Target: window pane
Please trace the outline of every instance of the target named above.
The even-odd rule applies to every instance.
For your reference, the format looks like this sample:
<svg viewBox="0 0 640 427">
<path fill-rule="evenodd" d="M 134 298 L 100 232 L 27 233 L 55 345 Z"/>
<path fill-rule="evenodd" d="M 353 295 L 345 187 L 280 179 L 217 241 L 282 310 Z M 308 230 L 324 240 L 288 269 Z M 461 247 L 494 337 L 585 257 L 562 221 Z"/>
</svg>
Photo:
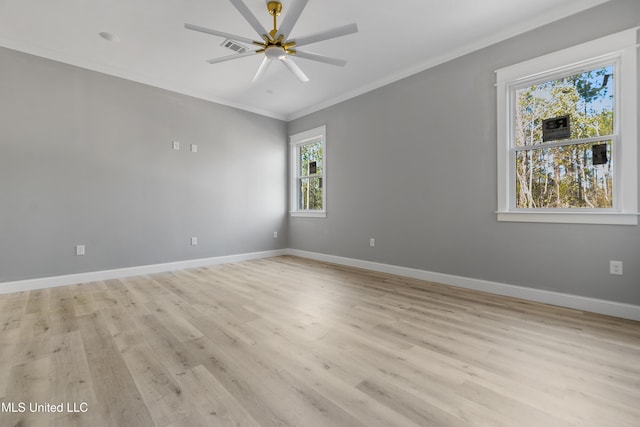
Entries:
<svg viewBox="0 0 640 427">
<path fill-rule="evenodd" d="M 581 73 L 533 85 L 516 90 L 515 123 L 515 146 L 535 145 L 543 142 L 542 121 L 569 115 L 570 129 L 570 139 L 579 139 L 613 134 L 614 100 L 614 65 L 600 67 Z"/>
<path fill-rule="evenodd" d="M 321 141 L 316 143 L 308 144 L 300 146 L 300 165 L 299 176 L 320 175 L 322 174 L 323 155 L 323 147 Z"/>
<path fill-rule="evenodd" d="M 299 199 L 298 208 L 302 210 L 322 210 L 323 206 L 322 178 L 318 177 L 306 178 L 299 179 Z"/>
<path fill-rule="evenodd" d="M 612 185 L 613 165 L 611 159 L 611 141 L 603 141 L 593 144 L 580 144 L 549 148 L 520 151 L 516 153 L 516 208 L 609 208 L 613 207 Z M 596 159 L 595 163 L 604 163 L 594 165 L 594 152 Z"/>
</svg>

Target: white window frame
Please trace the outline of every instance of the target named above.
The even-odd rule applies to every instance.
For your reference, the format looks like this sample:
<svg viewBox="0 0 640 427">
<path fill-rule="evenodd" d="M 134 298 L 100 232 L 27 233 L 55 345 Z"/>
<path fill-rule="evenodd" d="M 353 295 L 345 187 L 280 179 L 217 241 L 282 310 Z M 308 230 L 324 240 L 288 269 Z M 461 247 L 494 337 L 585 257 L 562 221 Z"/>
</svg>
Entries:
<svg viewBox="0 0 640 427">
<path fill-rule="evenodd" d="M 295 217 L 326 217 L 327 207 L 327 168 L 326 170 L 327 156 L 326 126 L 325 125 L 290 136 L 290 216 Z M 322 210 L 307 210 L 299 209 L 298 204 L 299 197 L 298 174 L 300 169 L 299 164 L 300 155 L 299 150 L 301 146 L 317 142 L 321 142 L 323 147 L 322 166 Z"/>
<path fill-rule="evenodd" d="M 638 225 L 638 170 L 637 107 L 637 28 L 631 29 L 497 70 L 497 125 L 498 205 L 496 213 L 498 221 Z M 614 206 L 610 209 L 573 208 L 569 209 L 542 208 L 532 209 L 515 207 L 515 140 L 513 129 L 515 109 L 515 90 L 528 81 L 538 81 L 543 78 L 551 79 L 569 74 L 582 66 L 604 61 L 616 64 L 616 68 L 614 132 L 619 137 L 613 141 L 612 154 L 615 168 L 613 182 Z"/>
</svg>

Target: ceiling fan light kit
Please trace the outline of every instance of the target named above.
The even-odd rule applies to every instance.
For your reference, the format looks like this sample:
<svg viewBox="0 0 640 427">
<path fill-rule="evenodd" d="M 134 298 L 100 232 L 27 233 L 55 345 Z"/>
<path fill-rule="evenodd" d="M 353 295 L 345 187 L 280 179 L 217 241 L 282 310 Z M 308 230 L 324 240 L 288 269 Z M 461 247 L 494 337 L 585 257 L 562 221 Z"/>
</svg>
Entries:
<svg viewBox="0 0 640 427">
<path fill-rule="evenodd" d="M 269 46 L 271 47 L 267 47 L 264 51 L 265 55 L 268 59 L 275 59 L 280 60 L 285 58 L 287 54 L 286 50 L 283 48 L 276 46 Z"/>
<path fill-rule="evenodd" d="M 267 11 L 273 18 L 273 29 L 267 32 L 257 19 L 251 12 L 242 0 L 229 0 L 254 29 L 262 39 L 262 41 L 255 41 L 248 38 L 186 23 L 184 25 L 186 29 L 192 30 L 223 37 L 236 42 L 250 43 L 259 48 L 254 51 L 249 51 L 219 58 L 215 58 L 207 61 L 212 64 L 262 53 L 264 58 L 253 80 L 255 82 L 264 74 L 270 62 L 275 60 L 281 62 L 303 83 L 308 81 L 309 79 L 293 60 L 292 55 L 315 61 L 337 66 L 344 66 L 347 61 L 293 48 L 356 33 L 358 29 L 355 23 L 346 25 L 311 35 L 289 39 L 290 33 L 309 0 L 294 0 L 280 27 L 277 26 L 277 18 L 282 12 L 282 4 L 277 1 L 267 1 Z"/>
</svg>

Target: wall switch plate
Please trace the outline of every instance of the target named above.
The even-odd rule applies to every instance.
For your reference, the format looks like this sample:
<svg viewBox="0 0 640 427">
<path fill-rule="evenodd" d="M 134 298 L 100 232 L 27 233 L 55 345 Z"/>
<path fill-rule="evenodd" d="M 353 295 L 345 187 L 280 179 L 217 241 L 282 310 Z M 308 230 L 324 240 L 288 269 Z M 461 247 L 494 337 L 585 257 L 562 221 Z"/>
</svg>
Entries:
<svg viewBox="0 0 640 427">
<path fill-rule="evenodd" d="M 191 152 L 196 153 L 198 150 L 198 146 L 195 144 L 191 144 L 190 149 L 191 147 Z"/>
<path fill-rule="evenodd" d="M 374 247 L 375 245 L 375 238 L 370 238 L 369 242 L 370 246 L 370 247 Z"/>
<path fill-rule="evenodd" d="M 273 233 L 273 238 L 278 238 L 278 233 L 279 232 L 275 231 Z"/>
<path fill-rule="evenodd" d="M 611 260 L 610 263 L 610 274 L 615 275 L 623 275 L 623 262 L 621 261 L 617 261 Z"/>
<path fill-rule="evenodd" d="M 77 245 L 76 248 L 76 256 L 84 256 L 85 254 L 85 245 Z"/>
<path fill-rule="evenodd" d="M 198 240 L 197 237 L 191 237 L 191 245 L 194 246 L 198 244 Z"/>
<path fill-rule="evenodd" d="M 173 140 L 172 145 L 173 150 L 180 150 L 180 142 L 178 141 L 174 141 Z"/>
</svg>

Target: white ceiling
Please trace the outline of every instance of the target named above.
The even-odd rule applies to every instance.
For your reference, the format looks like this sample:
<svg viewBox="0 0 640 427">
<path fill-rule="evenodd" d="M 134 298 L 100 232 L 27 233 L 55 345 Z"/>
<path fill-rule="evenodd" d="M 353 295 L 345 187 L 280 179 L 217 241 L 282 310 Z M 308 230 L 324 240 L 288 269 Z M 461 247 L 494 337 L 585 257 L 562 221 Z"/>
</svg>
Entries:
<svg viewBox="0 0 640 427">
<path fill-rule="evenodd" d="M 305 50 L 348 60 L 348 64 L 343 68 L 298 58 L 296 62 L 310 78 L 309 82 L 302 84 L 280 64 L 273 64 L 258 83 L 251 81 L 262 59 L 259 55 L 211 65 L 204 60 L 234 53 L 220 46 L 223 38 L 184 29 L 183 24 L 190 23 L 258 40 L 258 36 L 228 0 L 0 0 L 0 45 L 10 48 L 285 120 L 295 118 L 415 73 L 461 55 L 604 2 L 600 0 L 354 0 L 310 0 L 290 36 L 294 38 L 354 22 L 360 27 L 357 34 L 309 45 Z M 266 0 L 244 0 L 248 7 L 267 29 L 272 27 L 272 19 L 266 11 Z M 98 37 L 99 31 L 117 34 L 120 41 L 110 42 Z M 283 0 L 283 17 L 294 0 Z"/>
</svg>

